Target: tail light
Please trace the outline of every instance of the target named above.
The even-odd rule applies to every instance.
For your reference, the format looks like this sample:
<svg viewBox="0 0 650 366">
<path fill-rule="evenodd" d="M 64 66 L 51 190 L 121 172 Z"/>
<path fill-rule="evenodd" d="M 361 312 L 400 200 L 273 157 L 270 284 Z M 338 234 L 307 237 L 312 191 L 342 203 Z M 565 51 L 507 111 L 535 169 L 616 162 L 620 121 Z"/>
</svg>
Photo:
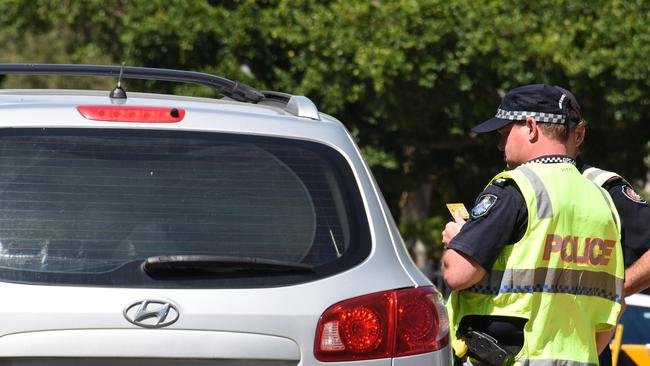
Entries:
<svg viewBox="0 0 650 366">
<path fill-rule="evenodd" d="M 77 109 L 81 115 L 90 120 L 95 120 L 113 122 L 133 122 L 156 123 L 173 123 L 181 121 L 185 115 L 185 110 L 177 108 L 153 107 L 125 106 L 111 106 L 78 106 Z"/>
<path fill-rule="evenodd" d="M 447 315 L 439 292 L 432 287 L 421 287 L 376 293 L 345 300 L 330 307 L 321 316 L 318 324 L 314 348 L 315 357 L 321 361 L 339 362 L 405 356 L 434 351 L 445 347 L 449 341 L 449 331 Z"/>
</svg>

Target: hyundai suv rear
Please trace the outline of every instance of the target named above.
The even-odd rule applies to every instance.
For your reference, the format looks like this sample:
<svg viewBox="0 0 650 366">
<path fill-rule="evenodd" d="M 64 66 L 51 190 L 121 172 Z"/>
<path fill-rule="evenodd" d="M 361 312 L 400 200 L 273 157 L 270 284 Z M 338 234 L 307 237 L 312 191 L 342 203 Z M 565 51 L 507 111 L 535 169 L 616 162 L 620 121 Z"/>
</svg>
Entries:
<svg viewBox="0 0 650 366">
<path fill-rule="evenodd" d="M 36 90 L 0 90 L 0 293 L 0 365 L 334 365 L 450 365 L 448 322 L 440 294 L 412 263 L 378 188 L 351 137 L 339 121 L 319 111 L 308 98 L 275 92 L 262 92 L 227 79 L 199 73 L 160 69 L 83 65 L 0 65 L 0 74 L 38 74 L 114 76 L 119 86 L 124 78 L 151 79 L 202 84 L 214 87 L 225 97 L 217 99 L 126 92 L 121 85 L 110 91 Z"/>
</svg>

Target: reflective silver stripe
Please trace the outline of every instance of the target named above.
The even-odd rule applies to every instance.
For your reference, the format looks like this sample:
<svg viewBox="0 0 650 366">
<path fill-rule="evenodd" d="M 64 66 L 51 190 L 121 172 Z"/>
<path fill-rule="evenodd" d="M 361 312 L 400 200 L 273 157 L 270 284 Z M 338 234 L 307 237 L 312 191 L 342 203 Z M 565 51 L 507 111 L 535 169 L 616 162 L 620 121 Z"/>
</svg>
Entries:
<svg viewBox="0 0 650 366">
<path fill-rule="evenodd" d="M 618 174 L 611 172 L 592 167 L 590 167 L 583 172 L 582 175 L 593 183 L 599 187 L 599 190 L 605 201 L 610 210 L 613 219 L 620 231 L 620 222 L 616 219 L 616 215 L 605 192 L 600 188 L 610 179 L 614 177 L 620 177 Z"/>
<path fill-rule="evenodd" d="M 583 173 L 584 176 L 589 180 L 593 182 L 595 182 L 595 180 L 603 171 L 599 169 L 595 168 L 587 168 Z"/>
<path fill-rule="evenodd" d="M 589 180 L 595 183 L 600 186 L 601 186 L 605 183 L 610 179 L 614 177 L 621 177 L 618 174 L 611 172 L 592 167 L 586 169 L 582 174 Z"/>
<path fill-rule="evenodd" d="M 553 217 L 553 211 L 550 197 L 542 181 L 539 177 L 533 170 L 528 167 L 521 165 L 516 169 L 523 173 L 532 185 L 535 192 L 537 204 L 537 217 L 541 219 Z"/>
<path fill-rule="evenodd" d="M 595 186 L 596 185 L 598 190 L 606 203 L 609 209 L 612 216 L 612 218 L 616 225 L 618 230 L 620 231 L 620 225 L 618 219 L 617 221 L 617 216 L 612 207 L 610 203 L 610 201 L 605 190 L 603 189 L 594 182 L 592 182 Z"/>
<path fill-rule="evenodd" d="M 492 270 L 483 277 L 480 282 L 467 289 L 467 291 L 483 294 L 497 295 L 503 293 L 532 293 L 536 292 L 553 293 L 561 293 L 602 297 L 611 301 L 620 302 L 623 286 L 623 280 L 605 272 L 540 267 L 535 269 L 508 269 L 504 271 Z"/>
<path fill-rule="evenodd" d="M 526 359 L 518 360 L 518 361 L 521 366 L 598 366 L 598 364 L 586 362 L 582 362 L 569 360 L 563 360 L 541 359 L 534 359 L 530 360 Z"/>
</svg>

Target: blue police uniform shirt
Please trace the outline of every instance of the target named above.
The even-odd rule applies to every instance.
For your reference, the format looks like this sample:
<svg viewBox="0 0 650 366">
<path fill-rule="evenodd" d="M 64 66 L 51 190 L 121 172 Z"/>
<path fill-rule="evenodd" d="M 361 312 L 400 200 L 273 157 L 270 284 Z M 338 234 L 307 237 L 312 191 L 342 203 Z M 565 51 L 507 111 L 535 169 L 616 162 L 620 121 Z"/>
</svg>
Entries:
<svg viewBox="0 0 650 366">
<path fill-rule="evenodd" d="M 453 249 L 466 255 L 474 260 L 487 270 L 491 268 L 496 258 L 506 245 L 511 245 L 519 241 L 526 232 L 528 221 L 527 207 L 523 197 L 513 180 L 500 179 L 494 182 L 479 195 L 473 208 L 470 213 L 470 218 L 455 237 L 447 245 L 447 249 Z M 575 164 L 575 160 L 567 156 L 554 155 L 539 157 L 526 163 L 544 163 L 549 164 L 567 162 Z"/>
</svg>

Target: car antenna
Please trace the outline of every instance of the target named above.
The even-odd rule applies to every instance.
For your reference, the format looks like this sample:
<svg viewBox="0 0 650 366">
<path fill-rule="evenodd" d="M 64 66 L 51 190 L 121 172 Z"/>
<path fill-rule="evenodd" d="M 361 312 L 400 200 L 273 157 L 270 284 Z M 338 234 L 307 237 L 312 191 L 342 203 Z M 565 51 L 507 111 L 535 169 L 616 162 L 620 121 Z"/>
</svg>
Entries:
<svg viewBox="0 0 650 366">
<path fill-rule="evenodd" d="M 116 87 L 112 89 L 109 95 L 110 99 L 127 99 L 127 95 L 124 89 L 122 88 L 121 83 L 125 62 L 123 62 L 120 68 L 120 72 L 117 83 Z"/>
</svg>

